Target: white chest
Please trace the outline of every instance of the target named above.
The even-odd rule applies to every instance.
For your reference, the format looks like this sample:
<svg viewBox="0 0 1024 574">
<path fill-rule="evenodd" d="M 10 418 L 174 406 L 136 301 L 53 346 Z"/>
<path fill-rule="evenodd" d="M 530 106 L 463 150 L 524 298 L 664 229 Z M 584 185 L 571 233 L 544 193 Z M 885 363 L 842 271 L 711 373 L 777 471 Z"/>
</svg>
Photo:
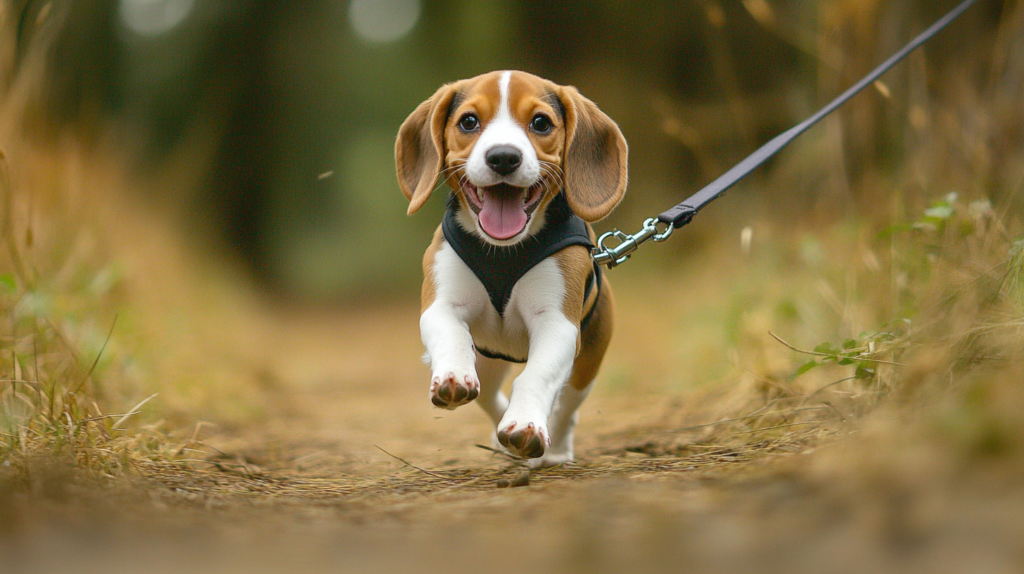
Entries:
<svg viewBox="0 0 1024 574">
<path fill-rule="evenodd" d="M 435 256 L 433 272 L 436 292 L 435 304 L 450 306 L 458 318 L 467 325 L 477 348 L 517 359 L 525 359 L 529 356 L 530 334 L 527 326 L 533 322 L 528 319 L 544 313 L 562 313 L 565 290 L 564 279 L 556 261 L 551 258 L 546 259 L 527 272 L 515 285 L 503 316 L 496 311 L 484 286 L 469 268 L 448 244 L 444 243 Z"/>
</svg>

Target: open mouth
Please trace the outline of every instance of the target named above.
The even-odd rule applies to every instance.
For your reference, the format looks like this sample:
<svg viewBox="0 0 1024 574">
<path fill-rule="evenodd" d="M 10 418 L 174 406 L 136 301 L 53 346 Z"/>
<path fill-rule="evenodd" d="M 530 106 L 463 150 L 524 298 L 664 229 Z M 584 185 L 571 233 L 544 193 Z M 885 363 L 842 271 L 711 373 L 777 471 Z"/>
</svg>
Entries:
<svg viewBox="0 0 1024 574">
<path fill-rule="evenodd" d="M 477 214 L 480 226 L 487 235 L 498 240 L 507 240 L 522 232 L 526 227 L 533 212 L 537 207 L 543 195 L 542 179 L 528 188 L 515 187 L 504 183 L 479 188 L 467 182 L 463 184 L 463 191 L 472 210 Z"/>
</svg>

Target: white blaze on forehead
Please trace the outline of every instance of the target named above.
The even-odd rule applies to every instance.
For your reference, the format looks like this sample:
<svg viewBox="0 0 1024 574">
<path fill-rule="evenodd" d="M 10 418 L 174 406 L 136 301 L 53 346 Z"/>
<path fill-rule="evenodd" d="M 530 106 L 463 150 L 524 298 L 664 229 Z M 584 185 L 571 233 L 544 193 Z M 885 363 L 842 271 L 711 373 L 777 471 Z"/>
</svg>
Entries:
<svg viewBox="0 0 1024 574">
<path fill-rule="evenodd" d="M 535 150 L 523 126 L 519 125 L 511 112 L 510 87 L 512 76 L 512 71 L 503 71 L 498 79 L 499 99 L 496 115 L 486 124 L 467 161 L 466 173 L 471 184 L 480 187 L 486 187 L 502 183 L 506 183 L 516 187 L 528 188 L 536 182 L 540 175 L 540 164 Z M 493 171 L 486 163 L 486 152 L 496 147 L 511 147 L 519 150 L 522 155 L 522 163 L 516 171 L 504 177 Z"/>
<path fill-rule="evenodd" d="M 499 89 L 500 99 L 498 117 L 503 117 L 511 120 L 511 114 L 509 106 L 509 86 L 510 86 L 512 71 L 503 71 L 499 80 Z"/>
</svg>

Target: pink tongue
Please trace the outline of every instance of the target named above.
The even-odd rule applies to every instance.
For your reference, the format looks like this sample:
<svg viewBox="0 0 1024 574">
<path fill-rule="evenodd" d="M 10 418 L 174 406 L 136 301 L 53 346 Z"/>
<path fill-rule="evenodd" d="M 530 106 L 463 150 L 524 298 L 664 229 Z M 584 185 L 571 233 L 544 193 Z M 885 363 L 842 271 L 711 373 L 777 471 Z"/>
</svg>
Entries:
<svg viewBox="0 0 1024 574">
<path fill-rule="evenodd" d="M 528 218 L 525 209 L 522 193 L 495 193 L 492 188 L 482 188 L 483 196 L 483 206 L 479 214 L 479 220 L 484 231 L 493 238 L 502 240 L 511 238 L 523 230 L 526 225 Z"/>
</svg>

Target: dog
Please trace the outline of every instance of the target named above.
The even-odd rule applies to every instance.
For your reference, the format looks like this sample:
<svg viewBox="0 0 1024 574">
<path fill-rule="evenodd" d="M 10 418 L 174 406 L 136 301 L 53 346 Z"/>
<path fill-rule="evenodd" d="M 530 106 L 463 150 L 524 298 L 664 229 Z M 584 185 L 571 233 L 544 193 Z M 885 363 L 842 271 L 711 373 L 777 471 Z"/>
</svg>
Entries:
<svg viewBox="0 0 1024 574">
<path fill-rule="evenodd" d="M 576 90 L 521 71 L 497 71 L 445 85 L 413 111 L 399 129 L 395 152 L 398 183 L 409 203 L 408 215 L 420 209 L 442 181 L 451 189 L 447 212 L 424 256 L 420 333 L 425 348 L 424 361 L 431 367 L 430 400 L 438 408 L 453 409 L 476 400 L 497 426 L 492 442 L 529 461 L 531 467 L 556 465 L 572 460 L 577 410 L 589 392 L 609 344 L 613 328 L 614 304 L 610 285 L 590 255 L 595 239 L 590 223 L 606 217 L 622 199 L 627 188 L 627 144 L 616 123 Z M 526 363 L 507 399 L 500 387 L 510 363 Z"/>
</svg>

